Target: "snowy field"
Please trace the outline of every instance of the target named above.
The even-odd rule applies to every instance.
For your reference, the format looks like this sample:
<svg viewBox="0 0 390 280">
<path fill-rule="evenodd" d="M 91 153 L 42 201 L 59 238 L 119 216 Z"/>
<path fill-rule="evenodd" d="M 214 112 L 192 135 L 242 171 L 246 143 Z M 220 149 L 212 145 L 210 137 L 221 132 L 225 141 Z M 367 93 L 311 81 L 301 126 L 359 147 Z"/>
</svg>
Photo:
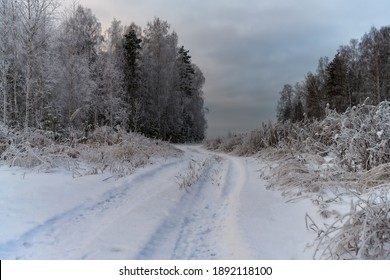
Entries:
<svg viewBox="0 0 390 280">
<path fill-rule="evenodd" d="M 199 146 L 183 146 L 176 146 L 185 152 L 179 157 L 154 160 L 152 164 L 139 168 L 132 174 L 118 179 L 107 173 L 77 177 L 71 172 L 61 168 L 40 172 L 4 165 L 0 166 L 0 225 L 0 259 L 287 259 L 312 259 L 316 246 L 317 233 L 310 229 L 314 220 L 316 225 L 332 223 L 321 215 L 318 203 L 313 200 L 313 196 L 304 196 L 299 199 L 283 196 L 281 190 L 267 189 L 272 179 L 266 179 L 272 170 L 272 165 L 254 157 L 238 157 L 206 151 Z M 338 203 L 339 212 L 348 208 L 348 203 Z"/>
</svg>

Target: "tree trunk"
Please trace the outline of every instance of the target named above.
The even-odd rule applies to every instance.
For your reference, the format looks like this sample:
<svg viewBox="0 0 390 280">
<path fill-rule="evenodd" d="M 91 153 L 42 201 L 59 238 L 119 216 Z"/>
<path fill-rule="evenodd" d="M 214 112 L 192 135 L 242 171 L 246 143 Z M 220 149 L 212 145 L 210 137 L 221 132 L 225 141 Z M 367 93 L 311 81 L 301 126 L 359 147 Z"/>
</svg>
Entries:
<svg viewBox="0 0 390 280">
<path fill-rule="evenodd" d="M 32 51 L 31 40 L 30 38 L 28 45 L 27 53 L 26 72 L 26 90 L 25 95 L 26 93 L 25 100 L 26 104 L 25 105 L 25 128 L 29 127 L 30 114 L 30 110 L 31 104 L 30 99 L 32 88 L 31 90 L 32 78 L 32 68 L 31 61 Z"/>
<path fill-rule="evenodd" d="M 7 63 L 5 59 L 4 60 L 3 62 L 4 64 L 2 72 L 2 79 L 3 97 L 3 122 L 6 126 L 8 123 L 8 90 L 7 77 L 6 73 L 8 72 L 5 63 Z"/>
<path fill-rule="evenodd" d="M 12 20 L 12 25 L 13 29 L 12 33 L 13 53 L 14 62 L 13 67 L 13 117 L 13 122 L 17 123 L 17 122 L 19 115 L 18 109 L 17 90 L 17 79 L 18 81 L 17 72 L 17 66 L 16 61 L 18 61 L 17 41 L 17 37 L 16 22 L 17 22 L 16 9 L 15 5 L 13 3 L 12 10 L 13 15 Z"/>
<path fill-rule="evenodd" d="M 375 105 L 380 103 L 381 102 L 380 85 L 380 79 L 379 74 L 380 76 L 379 61 L 379 51 L 377 51 L 376 54 L 376 82 L 376 96 Z"/>
<path fill-rule="evenodd" d="M 0 14 L 1 16 L 1 32 L 0 36 L 2 36 L 2 45 L 1 47 L 2 51 L 1 55 L 2 65 L 1 73 L 2 73 L 1 85 L 3 96 L 3 122 L 6 126 L 8 122 L 8 83 L 7 79 L 8 67 L 8 44 L 8 34 L 9 30 L 8 17 L 7 15 L 8 11 L 8 2 L 2 0 L 2 9 Z"/>
<path fill-rule="evenodd" d="M 3 122 L 6 126 L 8 123 L 8 83 L 7 78 L 8 68 L 7 66 L 8 60 L 6 56 L 7 56 L 5 48 L 5 43 L 4 43 L 2 55 L 3 64 L 2 71 L 2 83 L 3 103 Z"/>
</svg>

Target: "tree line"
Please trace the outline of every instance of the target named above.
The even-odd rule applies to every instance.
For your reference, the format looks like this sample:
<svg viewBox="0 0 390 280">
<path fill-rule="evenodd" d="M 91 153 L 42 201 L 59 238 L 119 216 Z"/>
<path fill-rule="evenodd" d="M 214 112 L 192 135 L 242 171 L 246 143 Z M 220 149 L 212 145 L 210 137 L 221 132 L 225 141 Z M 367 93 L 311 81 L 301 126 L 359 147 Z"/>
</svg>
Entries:
<svg viewBox="0 0 390 280">
<path fill-rule="evenodd" d="M 121 127 L 134 132 L 138 132 L 150 137 L 176 142 L 199 141 L 205 137 L 206 123 L 202 88 L 205 80 L 201 70 L 193 63 L 187 49 L 178 46 L 178 35 L 170 29 L 170 24 L 157 18 L 148 23 L 144 30 L 135 24 L 124 26 L 115 18 L 107 30 L 103 33 L 101 25 L 91 10 L 80 5 L 73 5 L 65 10 L 62 17 L 58 19 L 59 2 L 52 0 L 0 0 L 0 120 L 7 126 L 23 129 L 30 128 L 48 130 L 59 133 L 67 133 L 73 130 L 85 131 L 85 134 L 99 126 Z"/>
<path fill-rule="evenodd" d="M 299 82 L 294 85 L 286 84 L 280 93 L 280 98 L 277 109 L 277 119 L 282 122 L 289 120 L 294 122 L 303 120 L 304 118 L 313 119 L 323 119 L 326 115 L 327 108 L 335 110 L 340 113 L 367 100 L 373 105 L 378 105 L 381 101 L 390 100 L 390 27 L 386 26 L 379 29 L 379 30 L 374 27 L 359 40 L 355 39 L 350 40 L 350 44 L 341 46 L 334 57 L 331 61 L 326 57 L 320 58 L 316 72 L 307 74 L 302 82 Z"/>
</svg>

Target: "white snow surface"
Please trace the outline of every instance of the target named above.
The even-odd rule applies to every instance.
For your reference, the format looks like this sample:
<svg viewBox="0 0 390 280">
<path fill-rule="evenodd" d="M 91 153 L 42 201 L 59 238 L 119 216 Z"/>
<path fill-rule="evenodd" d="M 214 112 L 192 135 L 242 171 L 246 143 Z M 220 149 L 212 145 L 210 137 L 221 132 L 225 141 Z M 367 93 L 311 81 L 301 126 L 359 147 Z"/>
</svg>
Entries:
<svg viewBox="0 0 390 280">
<path fill-rule="evenodd" d="M 177 158 L 155 160 L 153 164 L 140 168 L 132 175 L 116 179 L 108 173 L 74 178 L 71 173 L 62 169 L 54 169 L 44 173 L 4 165 L 0 167 L 0 259 L 282 259 L 312 259 L 314 250 L 313 242 L 317 234 L 306 229 L 305 218 L 307 212 L 315 218 L 318 210 L 309 199 L 302 199 L 287 203 L 281 192 L 266 189 L 267 182 L 260 177 L 260 172 L 265 169 L 265 163 L 255 157 L 242 158 L 207 151 L 199 146 L 178 146 L 185 154 Z M 180 188 L 184 181 L 191 181 L 190 187 Z"/>
</svg>

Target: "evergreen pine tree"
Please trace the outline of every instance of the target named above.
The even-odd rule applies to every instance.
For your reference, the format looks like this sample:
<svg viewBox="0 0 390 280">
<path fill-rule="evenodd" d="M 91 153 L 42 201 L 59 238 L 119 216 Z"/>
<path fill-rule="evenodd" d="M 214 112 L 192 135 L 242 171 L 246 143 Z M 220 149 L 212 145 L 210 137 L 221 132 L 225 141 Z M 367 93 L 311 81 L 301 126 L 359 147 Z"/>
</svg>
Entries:
<svg viewBox="0 0 390 280">
<path fill-rule="evenodd" d="M 292 104 L 293 92 L 293 88 L 291 85 L 287 84 L 285 85 L 284 85 L 283 89 L 280 93 L 280 99 L 278 103 L 277 113 L 277 117 L 278 121 L 283 122 L 288 120 L 292 120 L 293 116 L 293 108 Z"/>
<path fill-rule="evenodd" d="M 328 75 L 326 83 L 327 102 L 330 106 L 331 109 L 336 109 L 337 112 L 344 112 L 350 105 L 347 88 L 347 71 L 345 63 L 339 53 L 338 53 L 330 64 L 328 65 L 327 70 Z"/>
<path fill-rule="evenodd" d="M 310 119 L 319 119 L 323 118 L 325 114 L 323 100 L 323 96 L 321 96 L 320 82 L 319 77 L 311 73 L 309 73 L 306 77 L 305 83 L 306 95 L 306 103 L 307 117 Z"/>
<path fill-rule="evenodd" d="M 126 106 L 129 114 L 128 119 L 129 126 L 128 128 L 132 131 L 139 131 L 141 124 L 141 116 L 142 114 L 141 109 L 144 104 L 140 91 L 141 82 L 140 63 L 139 64 L 142 39 L 138 36 L 137 32 L 137 28 L 133 23 L 127 30 L 125 34 L 123 39 L 124 61 L 124 75 L 127 91 L 126 89 L 125 100 Z"/>
</svg>

